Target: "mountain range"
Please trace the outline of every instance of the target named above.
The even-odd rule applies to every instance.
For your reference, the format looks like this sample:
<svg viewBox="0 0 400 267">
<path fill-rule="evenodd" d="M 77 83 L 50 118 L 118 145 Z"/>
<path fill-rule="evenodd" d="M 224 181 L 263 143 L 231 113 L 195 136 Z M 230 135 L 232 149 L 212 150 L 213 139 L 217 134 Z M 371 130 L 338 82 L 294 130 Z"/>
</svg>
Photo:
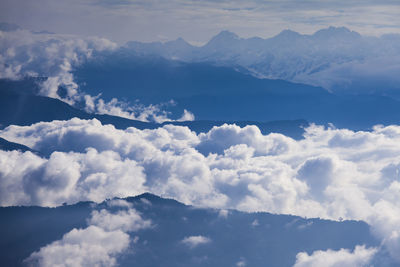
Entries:
<svg viewBox="0 0 400 267">
<path fill-rule="evenodd" d="M 315 123 L 325 125 L 332 122 L 336 127 L 344 127 L 356 130 L 366 130 L 377 124 L 399 124 L 400 106 L 397 100 L 388 96 L 367 94 L 345 95 L 329 92 L 323 88 L 280 80 L 262 79 L 241 72 L 229 67 L 217 66 L 207 63 L 190 63 L 169 60 L 156 56 L 138 56 L 127 48 L 109 53 L 102 53 L 95 56 L 89 61 L 74 69 L 74 75 L 81 89 L 93 95 L 101 94 L 104 99 L 108 101 L 115 97 L 134 103 L 138 99 L 144 103 L 158 103 L 172 100 L 176 102 L 175 106 L 170 107 L 171 113 L 180 114 L 184 108 L 194 113 L 197 120 L 248 121 L 258 121 L 293 120 L 302 119 Z"/>
<path fill-rule="evenodd" d="M 384 93 L 398 96 L 398 80 L 395 74 L 398 69 L 400 34 L 389 34 L 378 37 L 363 36 L 344 27 L 331 27 L 309 34 L 302 34 L 289 30 L 285 30 L 273 37 L 264 39 L 259 37 L 247 38 L 241 38 L 231 31 L 222 31 L 203 46 L 193 46 L 181 38 L 174 41 L 164 42 L 143 43 L 134 41 L 126 43 L 126 48 L 141 56 L 156 55 L 169 59 L 190 62 L 206 62 L 221 66 L 229 66 L 258 77 L 274 79 L 280 79 L 320 86 L 333 91 L 343 93 Z M 381 68 L 375 67 L 381 64 Z"/>
<path fill-rule="evenodd" d="M 19 125 L 23 126 L 41 122 L 50 122 L 54 120 L 68 120 L 75 117 L 83 119 L 97 119 L 104 124 L 111 124 L 120 129 L 125 129 L 129 127 L 134 127 L 138 129 L 155 129 L 169 124 L 181 126 L 185 126 L 198 133 L 203 132 L 207 132 L 215 126 L 220 126 L 224 124 L 235 124 L 242 127 L 249 125 L 256 125 L 260 130 L 264 134 L 275 132 L 281 133 L 296 139 L 301 139 L 304 132 L 304 128 L 310 125 L 306 120 L 288 120 L 264 122 L 250 121 L 221 121 L 215 120 L 175 121 L 167 121 L 163 123 L 146 122 L 135 120 L 104 114 L 94 114 L 86 112 L 57 99 L 41 96 L 35 94 L 37 84 L 34 78 L 21 81 L 0 80 L 0 129 L 4 128 L 11 125 Z M 10 142 L 4 139 L 0 139 L 0 149 L 7 150 L 18 150 L 25 151 L 30 150 L 28 147 Z"/>
</svg>

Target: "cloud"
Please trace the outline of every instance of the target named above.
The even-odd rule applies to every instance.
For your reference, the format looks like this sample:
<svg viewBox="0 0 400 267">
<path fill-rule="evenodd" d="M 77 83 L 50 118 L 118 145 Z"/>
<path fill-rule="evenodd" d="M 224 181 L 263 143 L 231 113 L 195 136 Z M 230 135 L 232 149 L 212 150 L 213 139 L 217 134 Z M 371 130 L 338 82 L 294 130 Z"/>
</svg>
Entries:
<svg viewBox="0 0 400 267">
<path fill-rule="evenodd" d="M 29 3 L 23 0 L 3 0 L 0 15 L 6 21 L 17 23 L 22 26 L 36 31 L 46 29 L 55 32 L 68 32 L 83 36 L 92 35 L 105 36 L 110 39 L 121 43 L 134 39 L 144 41 L 156 41 L 161 40 L 166 36 L 170 39 L 182 37 L 188 40 L 204 43 L 211 36 L 223 29 L 228 29 L 236 32 L 240 35 L 248 37 L 259 36 L 264 37 L 271 36 L 286 28 L 309 33 L 326 26 L 333 25 L 352 27 L 359 32 L 377 35 L 389 32 L 398 32 L 398 2 L 389 0 L 385 1 L 319 1 L 315 0 L 307 1 L 288 0 L 284 1 L 262 1 L 258 0 L 246 1 L 219 1 L 173 0 L 166 2 L 161 0 L 143 1 L 136 1 L 121 0 L 117 1 L 99 0 L 80 1 L 76 0 L 54 2 L 49 0 L 41 0 L 35 4 Z M 47 21 L 42 19 L 47 13 Z"/>
<path fill-rule="evenodd" d="M 186 245 L 190 248 L 192 249 L 200 245 L 203 245 L 211 242 L 211 239 L 208 238 L 200 235 L 196 236 L 193 236 L 185 237 L 181 242 Z"/>
<path fill-rule="evenodd" d="M 182 115 L 177 121 L 194 121 L 195 119 L 195 115 L 189 111 L 185 109 L 184 108 L 184 113 Z"/>
<path fill-rule="evenodd" d="M 332 267 L 357 267 L 370 266 L 370 262 L 377 250 L 376 248 L 367 248 L 364 246 L 356 246 L 353 252 L 345 249 L 341 249 L 337 251 L 332 250 L 322 251 L 321 250 L 315 251 L 310 255 L 304 252 L 298 253 L 296 257 L 296 262 L 293 267 L 317 267 L 321 266 Z"/>
<path fill-rule="evenodd" d="M 108 206 L 117 207 L 121 208 L 115 214 L 105 209 L 93 211 L 88 221 L 88 227 L 83 229 L 74 229 L 64 235 L 61 240 L 55 241 L 43 247 L 38 251 L 32 253 L 24 262 L 29 266 L 39 266 L 43 267 L 52 266 L 113 266 L 117 266 L 117 256 L 128 248 L 131 242 L 130 237 L 126 232 L 135 232 L 139 230 L 149 228 L 152 224 L 150 220 L 144 220 L 137 211 L 131 208 L 131 204 L 123 200 L 111 200 L 107 202 Z"/>
<path fill-rule="evenodd" d="M 16 151 L 9 153 L 0 150 L 0 160 L 2 167 L 0 173 L 0 188 L 2 205 L 12 205 L 18 203 L 24 205 L 34 205 L 51 206 L 65 202 L 69 203 L 84 200 L 101 201 L 115 196 L 125 197 L 142 193 L 147 191 L 142 167 L 138 166 L 136 162 L 128 159 L 123 160 L 117 153 L 111 151 L 99 152 L 94 149 L 89 149 L 84 153 L 69 153 L 55 152 L 47 159 L 43 159 L 31 153 L 23 153 Z"/>
<path fill-rule="evenodd" d="M 108 232 L 97 226 L 89 226 L 88 228 L 82 229 L 74 229 L 64 235 L 62 239 L 54 242 L 46 246 L 41 248 L 38 252 L 34 252 L 26 261 L 29 266 L 75 266 L 116 266 L 116 261 L 115 256 L 125 250 L 129 244 L 129 235 L 121 231 Z"/>
<path fill-rule="evenodd" d="M 168 102 L 157 104 L 151 104 L 146 106 L 137 102 L 133 104 L 127 102 L 119 101 L 118 99 L 114 98 L 107 102 L 97 96 L 98 97 L 92 97 L 88 95 L 83 96 L 85 99 L 86 111 L 101 114 L 107 114 L 140 121 L 162 123 L 168 121 L 175 121 L 169 117 L 170 113 L 165 110 L 165 108 L 176 105 L 176 103 L 172 100 Z M 176 121 L 193 121 L 195 117 L 194 114 L 184 108 L 183 114 Z"/>
<path fill-rule="evenodd" d="M 68 96 L 71 98 L 77 86 L 72 80 L 72 76 L 70 72 L 72 67 L 82 63 L 86 60 L 91 57 L 94 52 L 99 51 L 113 50 L 118 46 L 114 43 L 104 38 L 92 37 L 81 38 L 71 35 L 49 34 L 45 33 L 39 34 L 35 34 L 29 31 L 20 29 L 15 31 L 5 32 L 0 31 L 0 50 L 3 54 L 0 58 L 0 78 L 17 79 L 27 76 L 44 76 L 49 78 L 42 87 L 42 94 L 55 97 L 57 95 L 58 85 L 63 85 L 66 87 Z"/>
<path fill-rule="evenodd" d="M 256 126 L 239 127 L 234 125 L 224 125 L 211 129 L 208 133 L 197 134 L 184 127 L 169 125 L 153 130 L 139 130 L 135 128 L 120 130 L 111 125 L 103 125 L 97 120 L 72 119 L 68 121 L 43 122 L 28 126 L 10 126 L 0 131 L 0 136 L 8 140 L 26 145 L 49 156 L 40 157 L 29 152 L 0 151 L 0 205 L 33 205 L 52 206 L 84 200 L 101 201 L 107 198 L 132 196 L 148 191 L 155 194 L 173 198 L 185 203 L 198 206 L 249 211 L 262 211 L 332 219 L 348 219 L 363 220 L 369 223 L 375 236 L 382 240 L 382 246 L 397 260 L 400 227 L 400 202 L 397 197 L 400 193 L 400 126 L 377 126 L 370 132 L 355 132 L 344 129 L 326 128 L 314 125 L 307 128 L 303 139 L 297 141 L 279 134 L 262 135 Z M 121 211 L 116 218 L 130 217 L 129 213 Z M 99 221 L 107 221 L 108 217 L 98 212 Z M 124 219 L 116 219 L 112 224 L 123 225 Z"/>
<path fill-rule="evenodd" d="M 88 224 L 92 225 L 96 225 L 108 231 L 115 231 L 116 229 L 120 229 L 125 232 L 137 231 L 141 229 L 145 229 L 151 227 L 151 220 L 143 220 L 139 214 L 134 209 L 124 210 L 119 211 L 116 213 L 110 213 L 104 209 L 100 211 L 93 211 L 91 215 L 92 216 L 88 222 Z"/>
<path fill-rule="evenodd" d="M 255 155 L 269 155 L 283 153 L 295 146 L 296 144 L 292 139 L 280 134 L 273 134 L 269 135 L 269 138 L 264 138 L 258 127 L 252 125 L 241 128 L 239 126 L 225 124 L 220 127 L 214 127 L 207 133 L 201 133 L 199 136 L 201 140 L 201 143 L 198 147 L 198 149 L 207 153 L 211 152 L 216 153 L 221 153 L 226 149 L 230 149 L 228 153 L 241 154 L 240 150 L 244 151 L 248 148 L 254 149 Z M 248 147 L 241 147 L 237 146 L 233 148 L 234 145 L 244 145 Z"/>
</svg>

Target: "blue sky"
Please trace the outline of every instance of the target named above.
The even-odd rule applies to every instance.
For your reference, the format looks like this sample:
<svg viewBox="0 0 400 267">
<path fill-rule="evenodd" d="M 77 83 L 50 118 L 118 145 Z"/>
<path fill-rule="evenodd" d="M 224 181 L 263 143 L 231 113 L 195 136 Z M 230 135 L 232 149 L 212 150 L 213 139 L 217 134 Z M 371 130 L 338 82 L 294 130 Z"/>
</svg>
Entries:
<svg viewBox="0 0 400 267">
<path fill-rule="evenodd" d="M 102 36 L 121 43 L 131 40 L 148 41 L 162 41 L 171 40 L 181 37 L 195 44 L 203 43 L 223 29 L 231 30 L 243 37 L 259 36 L 264 37 L 270 37 L 287 28 L 304 33 L 311 33 L 317 30 L 331 25 L 336 26 L 345 26 L 366 35 L 380 35 L 386 33 L 400 33 L 400 1 L 388 0 L 377 1 L 367 0 L 339 0 L 335 1 L 327 0 L 309 0 L 305 1 L 291 0 L 255 0 L 245 1 L 235 0 L 231 1 L 219 0 L 103 0 L 38 0 L 34 1 L 22 0 L 2 0 L 0 4 L 0 20 L 11 23 L 15 23 L 25 28 L 36 31 L 45 30 L 61 33 Z"/>
</svg>

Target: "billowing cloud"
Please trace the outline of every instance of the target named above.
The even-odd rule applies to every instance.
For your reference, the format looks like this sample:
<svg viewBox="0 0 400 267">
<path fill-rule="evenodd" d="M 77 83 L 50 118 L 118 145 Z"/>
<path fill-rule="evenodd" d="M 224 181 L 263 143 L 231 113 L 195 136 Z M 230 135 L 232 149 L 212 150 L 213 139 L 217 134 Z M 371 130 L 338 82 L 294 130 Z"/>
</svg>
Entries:
<svg viewBox="0 0 400 267">
<path fill-rule="evenodd" d="M 296 257 L 296 262 L 294 267 L 317 267 L 321 266 L 332 267 L 363 267 L 370 266 L 370 262 L 377 251 L 377 249 L 373 248 L 367 248 L 364 246 L 356 246 L 353 252 L 343 249 L 336 251 L 332 250 L 322 251 L 321 250 L 315 251 L 310 255 L 304 252 L 298 253 Z"/>
<path fill-rule="evenodd" d="M 198 235 L 197 236 L 193 236 L 185 237 L 181 242 L 186 245 L 190 248 L 192 249 L 200 245 L 206 244 L 212 241 L 208 238 L 204 236 Z"/>
<path fill-rule="evenodd" d="M 117 256 L 128 248 L 131 242 L 130 237 L 127 232 L 137 231 L 151 227 L 151 221 L 143 219 L 137 211 L 131 208 L 131 204 L 123 200 L 111 200 L 110 206 L 121 208 L 116 213 L 112 213 L 105 209 L 98 211 L 93 211 L 90 219 L 88 219 L 88 227 L 83 229 L 74 229 L 64 235 L 61 240 L 55 241 L 43 247 L 38 251 L 32 253 L 24 262 L 29 266 L 36 266 L 45 267 L 58 266 L 62 267 L 73 266 L 81 267 L 88 266 L 117 266 Z"/>
<path fill-rule="evenodd" d="M 97 226 L 89 226 L 88 228 L 82 229 L 74 229 L 64 235 L 62 239 L 54 242 L 46 246 L 41 248 L 38 252 L 34 252 L 27 260 L 28 265 L 33 266 L 41 266 L 45 267 L 56 266 L 115 266 L 116 262 L 115 255 L 116 255 L 124 251 L 129 245 L 129 235 L 119 230 L 118 231 L 108 232 Z"/>
<path fill-rule="evenodd" d="M 0 189 L 2 193 L 0 198 L 3 205 L 14 205 L 16 201 L 24 205 L 34 204 L 38 205 L 51 206 L 65 202 L 74 202 L 82 200 L 89 200 L 100 201 L 115 196 L 124 197 L 142 193 L 146 191 L 145 178 L 142 167 L 134 161 L 127 159 L 121 159 L 118 153 L 111 151 L 99 152 L 92 148 L 83 153 L 69 153 L 55 152 L 47 159 L 43 159 L 31 153 L 24 154 L 16 151 L 9 153 L 0 150 L 1 174 L 1 182 Z"/>
<path fill-rule="evenodd" d="M 382 244 L 395 259 L 400 242 L 400 202 L 397 197 L 400 192 L 400 130 L 399 126 L 376 127 L 370 132 L 355 132 L 344 129 L 326 128 L 314 125 L 306 129 L 304 139 L 297 141 L 279 134 L 262 135 L 256 126 L 239 127 L 234 125 L 223 125 L 212 129 L 207 133 L 197 134 L 184 127 L 169 125 L 153 130 L 139 130 L 135 128 L 119 130 L 110 125 L 103 125 L 97 120 L 72 119 L 68 121 L 56 121 L 25 126 L 10 126 L 0 132 L 0 136 L 14 142 L 21 143 L 46 154 L 46 158 L 37 156 L 29 152 L 0 151 L 0 202 L 1 206 L 14 205 L 59 205 L 65 202 L 71 203 L 83 200 L 101 201 L 114 196 L 122 197 L 136 195 L 146 191 L 176 199 L 187 204 L 227 209 L 231 208 L 248 211 L 263 211 L 333 219 L 349 219 L 364 220 L 370 224 L 375 235 L 382 240 Z M 98 213 L 99 221 L 107 221 L 108 217 Z M 122 225 L 124 220 L 117 220 L 109 224 Z M 129 213 L 118 214 L 125 218 Z M 221 212 L 221 217 L 228 215 Z"/>
</svg>

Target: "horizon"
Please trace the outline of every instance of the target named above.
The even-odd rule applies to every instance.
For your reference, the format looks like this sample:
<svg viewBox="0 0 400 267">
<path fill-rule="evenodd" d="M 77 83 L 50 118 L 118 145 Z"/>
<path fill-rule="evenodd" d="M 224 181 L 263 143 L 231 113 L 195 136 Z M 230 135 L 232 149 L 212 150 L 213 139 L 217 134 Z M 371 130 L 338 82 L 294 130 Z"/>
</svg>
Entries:
<svg viewBox="0 0 400 267">
<path fill-rule="evenodd" d="M 46 31 L 62 34 L 72 34 L 80 36 L 99 36 L 121 43 L 131 40 L 146 42 L 174 40 L 181 37 L 193 44 L 205 43 L 208 38 L 225 29 L 232 31 L 245 38 L 256 36 L 263 38 L 276 35 L 283 29 L 290 29 L 305 34 L 309 34 L 327 26 L 343 26 L 358 32 L 363 35 L 378 36 L 387 33 L 400 33 L 400 22 L 398 18 L 400 7 L 396 1 L 388 0 L 377 2 L 371 1 L 326 1 L 322 2 L 314 0 L 302 2 L 292 0 L 278 1 L 273 0 L 265 1 L 259 0 L 230 2 L 209 0 L 200 2 L 195 0 L 175 1 L 166 2 L 159 0 L 146 1 L 140 0 L 122 0 L 118 1 L 100 0 L 84 0 L 62 1 L 41 0 L 31 3 L 25 0 L 5 0 L 0 3 L 0 16 L 2 21 L 15 24 L 35 32 Z"/>
<path fill-rule="evenodd" d="M 279 31 L 275 34 L 270 36 L 262 37 L 257 35 L 246 37 L 240 35 L 234 31 L 229 29 L 222 29 L 217 33 L 211 36 L 203 42 L 193 42 L 186 40 L 183 36 L 179 36 L 175 39 L 161 40 L 147 41 L 143 41 L 132 39 L 122 43 L 115 42 L 115 40 L 104 38 L 117 44 L 119 46 L 123 46 L 129 43 L 135 42 L 144 44 L 159 43 L 164 44 L 177 41 L 182 40 L 194 47 L 201 47 L 205 45 L 218 36 L 225 32 L 235 35 L 240 40 L 247 40 L 251 39 L 256 38 L 264 40 L 272 39 L 278 36 L 284 32 L 291 32 L 299 34 L 300 36 L 311 37 L 320 32 L 326 30 L 338 30 L 343 29 L 349 32 L 358 34 L 362 37 L 367 38 L 381 38 L 385 36 L 396 35 L 400 35 L 400 32 L 394 32 L 382 33 L 378 35 L 369 35 L 363 34 L 357 31 L 345 26 L 340 26 L 328 25 L 324 27 L 319 28 L 312 32 L 303 32 L 294 30 L 289 28 L 285 28 Z M 63 36 L 67 37 L 72 36 L 80 37 L 77 35 L 71 34 L 67 34 L 52 32 L 45 30 L 38 31 L 34 31 L 24 28 L 17 24 L 0 21 L 0 26 L 4 26 L 2 28 L 11 27 L 15 28 L 11 30 L 2 30 L 5 32 L 11 32 L 20 30 L 24 31 L 28 31 L 34 34 L 40 35 L 41 34 L 48 35 Z M 89 37 L 100 37 L 94 35 L 92 36 L 86 36 Z"/>
<path fill-rule="evenodd" d="M 345 26 L 335 26 L 329 25 L 329 26 L 315 30 L 314 32 L 308 33 L 304 33 L 287 28 L 280 31 L 276 34 L 271 36 L 264 37 L 256 36 L 244 37 L 239 35 L 233 31 L 228 29 L 224 29 L 216 34 L 211 36 L 209 39 L 202 43 L 197 43 L 193 44 L 189 41 L 182 37 L 177 38 L 172 40 L 158 41 L 143 42 L 136 40 L 131 40 L 126 42 L 125 44 L 131 42 L 135 42 L 147 44 L 154 43 L 160 43 L 165 44 L 171 42 L 177 41 L 181 39 L 187 43 L 193 46 L 198 47 L 202 47 L 208 43 L 216 37 L 225 32 L 233 34 L 241 40 L 247 40 L 257 38 L 264 40 L 272 39 L 278 36 L 284 32 L 291 32 L 299 34 L 300 36 L 304 36 L 309 37 L 313 36 L 319 32 L 325 30 L 336 29 L 334 30 L 343 29 L 347 30 L 352 33 L 356 33 L 363 37 L 368 38 L 375 38 L 373 37 L 380 38 L 385 36 L 394 35 L 399 35 L 400 37 L 400 32 L 390 33 L 383 33 L 380 35 L 375 36 L 373 35 L 365 35 L 360 33 Z"/>
</svg>

